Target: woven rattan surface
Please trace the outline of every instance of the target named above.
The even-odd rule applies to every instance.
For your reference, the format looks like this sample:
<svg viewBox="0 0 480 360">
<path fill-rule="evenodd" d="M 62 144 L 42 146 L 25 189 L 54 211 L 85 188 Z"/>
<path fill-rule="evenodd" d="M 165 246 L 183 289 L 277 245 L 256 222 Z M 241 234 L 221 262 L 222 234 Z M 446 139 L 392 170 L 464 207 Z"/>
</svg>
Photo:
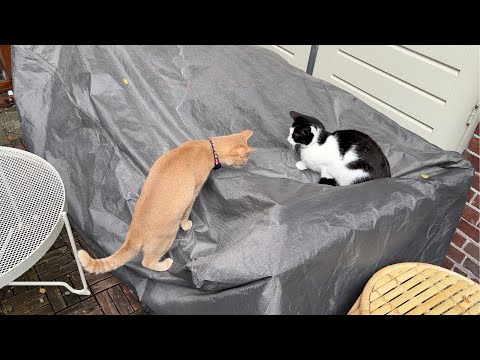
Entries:
<svg viewBox="0 0 480 360">
<path fill-rule="evenodd" d="M 362 293 L 350 310 L 348 315 L 400 315 L 404 314 L 409 315 L 480 315 L 480 286 L 474 282 L 461 275 L 438 266 L 422 263 L 400 263 L 385 267 L 374 274 L 367 283 Z"/>
</svg>

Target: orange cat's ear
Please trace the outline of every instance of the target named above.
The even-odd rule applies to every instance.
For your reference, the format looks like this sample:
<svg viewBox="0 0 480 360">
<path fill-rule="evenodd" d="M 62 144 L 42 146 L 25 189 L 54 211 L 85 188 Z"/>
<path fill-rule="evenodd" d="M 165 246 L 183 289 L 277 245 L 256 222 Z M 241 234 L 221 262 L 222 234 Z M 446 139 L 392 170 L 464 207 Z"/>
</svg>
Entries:
<svg viewBox="0 0 480 360">
<path fill-rule="evenodd" d="M 241 156 L 246 154 L 252 151 L 256 150 L 257 149 L 252 147 L 246 146 L 241 145 L 236 148 L 237 154 Z"/>
<path fill-rule="evenodd" d="M 245 130 L 238 133 L 246 140 L 247 140 L 253 135 L 253 131 L 251 130 Z"/>
</svg>

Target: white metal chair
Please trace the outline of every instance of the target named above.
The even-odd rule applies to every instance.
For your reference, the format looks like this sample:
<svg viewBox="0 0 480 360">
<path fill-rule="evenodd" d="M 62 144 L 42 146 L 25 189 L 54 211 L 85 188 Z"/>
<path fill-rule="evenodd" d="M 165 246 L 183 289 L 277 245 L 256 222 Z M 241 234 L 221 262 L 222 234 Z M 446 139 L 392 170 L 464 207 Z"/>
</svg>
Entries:
<svg viewBox="0 0 480 360">
<path fill-rule="evenodd" d="M 53 166 L 39 156 L 22 150 L 0 146 L 0 288 L 8 285 L 13 286 L 65 286 L 70 292 L 81 295 L 90 295 L 82 267 L 77 254 L 77 250 L 67 215 L 67 205 L 64 185 L 60 176 Z M 80 290 L 72 288 L 68 283 L 55 281 L 12 282 L 33 266 L 51 247 L 65 225 L 83 286 Z"/>
</svg>

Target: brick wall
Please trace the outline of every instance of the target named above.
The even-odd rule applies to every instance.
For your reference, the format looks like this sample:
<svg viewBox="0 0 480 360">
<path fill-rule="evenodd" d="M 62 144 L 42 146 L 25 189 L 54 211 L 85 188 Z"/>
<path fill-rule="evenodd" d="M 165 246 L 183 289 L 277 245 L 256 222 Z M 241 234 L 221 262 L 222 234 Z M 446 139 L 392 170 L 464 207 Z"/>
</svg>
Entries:
<svg viewBox="0 0 480 360">
<path fill-rule="evenodd" d="M 476 129 L 467 149 L 463 154 L 472 164 L 475 170 L 475 175 L 467 199 L 463 213 L 449 248 L 447 255 L 442 264 L 443 267 L 450 269 L 480 283 L 480 247 L 479 249 L 480 225 L 480 204 L 480 192 L 479 188 L 480 178 L 479 170 L 480 160 L 479 125 Z"/>
</svg>

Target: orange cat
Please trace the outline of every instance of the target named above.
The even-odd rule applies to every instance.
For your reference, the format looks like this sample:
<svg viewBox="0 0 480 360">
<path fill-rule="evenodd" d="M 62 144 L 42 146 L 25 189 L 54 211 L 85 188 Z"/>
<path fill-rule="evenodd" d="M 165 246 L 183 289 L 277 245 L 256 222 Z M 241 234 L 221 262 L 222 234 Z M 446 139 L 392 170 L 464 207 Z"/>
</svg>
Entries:
<svg viewBox="0 0 480 360">
<path fill-rule="evenodd" d="M 175 239 L 179 226 L 184 230 L 188 230 L 193 226 L 189 216 L 195 200 L 199 192 L 209 175 L 212 168 L 219 168 L 222 164 L 236 166 L 244 166 L 248 160 L 248 153 L 256 149 L 247 145 L 247 140 L 253 133 L 250 129 L 226 136 L 214 137 L 210 140 L 198 140 L 188 141 L 180 146 L 169 151 L 160 157 L 152 167 L 147 177 L 135 208 L 132 220 L 124 244 L 112 255 L 106 258 L 94 260 L 83 249 L 78 252 L 81 263 L 88 272 L 101 273 L 113 270 L 123 265 L 134 257 L 138 253 L 143 250 L 142 266 L 155 271 L 167 271 L 174 261 L 169 258 L 159 262 L 160 258 L 169 250 Z"/>
</svg>

